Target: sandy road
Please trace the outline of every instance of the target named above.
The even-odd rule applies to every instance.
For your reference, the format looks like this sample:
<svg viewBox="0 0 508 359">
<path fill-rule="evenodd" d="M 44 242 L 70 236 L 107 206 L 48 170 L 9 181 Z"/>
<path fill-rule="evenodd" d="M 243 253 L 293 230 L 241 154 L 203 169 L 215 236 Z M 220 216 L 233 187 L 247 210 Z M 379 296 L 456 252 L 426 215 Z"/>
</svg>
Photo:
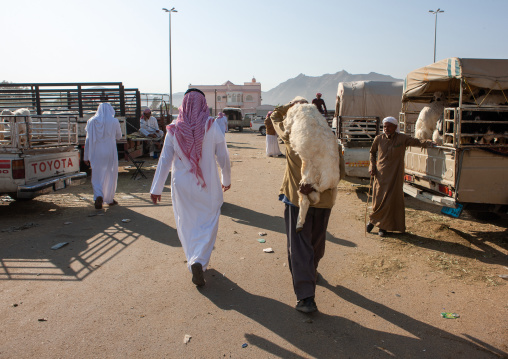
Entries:
<svg viewBox="0 0 508 359">
<path fill-rule="evenodd" d="M 367 189 L 342 182 L 328 230 L 327 250 L 319 269 L 323 277 L 316 294 L 319 313 L 305 315 L 294 310 L 295 299 L 287 263 L 282 205 L 276 199 L 285 164 L 284 159 L 269 159 L 264 156 L 264 138 L 248 131 L 227 133 L 233 173 L 232 189 L 225 194 L 218 236 L 210 268 L 205 274 L 207 285 L 198 291 L 192 284 L 175 228 L 169 191 L 164 193 L 161 205 L 152 206 L 148 194 L 155 161 L 147 161 L 145 169 L 149 179 L 131 180 L 128 170 L 120 173 L 117 197 L 120 205 L 97 212 L 93 209 L 90 183 L 27 202 L 1 201 L 0 206 L 0 358 L 275 358 L 494 358 L 508 356 L 506 284 L 497 274 L 507 274 L 507 217 L 489 222 L 477 222 L 469 218 L 454 220 L 439 215 L 436 208 L 407 198 L 408 233 L 380 241 L 376 235 L 364 236 L 363 221 Z M 441 319 L 442 311 L 459 313 L 460 319 Z M 70 243 L 57 251 L 49 248 L 60 241 Z M 258 243 L 258 232 L 267 232 L 266 243 Z M 265 247 L 272 247 L 275 253 L 262 253 Z M 192 336 L 189 343 L 183 344 L 185 334 Z"/>
</svg>

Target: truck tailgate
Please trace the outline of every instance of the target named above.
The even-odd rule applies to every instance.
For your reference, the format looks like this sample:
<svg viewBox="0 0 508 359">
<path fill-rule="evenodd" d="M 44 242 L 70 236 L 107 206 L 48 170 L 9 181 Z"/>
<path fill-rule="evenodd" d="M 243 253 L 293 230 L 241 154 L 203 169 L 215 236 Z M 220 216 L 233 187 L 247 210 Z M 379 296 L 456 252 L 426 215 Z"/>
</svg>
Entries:
<svg viewBox="0 0 508 359">
<path fill-rule="evenodd" d="M 454 150 L 443 149 L 439 148 L 429 148 L 409 147 L 406 152 L 405 157 L 405 172 L 411 174 L 431 179 L 435 182 L 451 186 L 455 186 L 455 160 L 456 154 Z"/>
<path fill-rule="evenodd" d="M 346 174 L 347 176 L 365 178 L 370 178 L 369 170 L 370 158 L 370 147 L 355 147 L 351 148 L 347 147 L 344 147 L 344 157 Z"/>
<path fill-rule="evenodd" d="M 508 157 L 476 148 L 468 149 L 450 149 L 434 148 L 424 149 L 411 147 L 406 151 L 405 160 L 405 173 L 416 176 L 414 184 L 436 190 L 435 183 L 453 187 L 456 193 L 456 200 L 461 203 L 508 204 Z"/>
<path fill-rule="evenodd" d="M 458 201 L 466 203 L 508 204 L 508 157 L 479 149 L 472 149 L 463 151 L 460 168 L 460 173 L 457 197 Z"/>
<path fill-rule="evenodd" d="M 26 183 L 30 183 L 56 176 L 78 172 L 79 170 L 79 153 L 76 149 L 75 151 L 43 154 L 39 154 L 35 156 L 29 155 L 25 156 L 25 171 Z"/>
</svg>

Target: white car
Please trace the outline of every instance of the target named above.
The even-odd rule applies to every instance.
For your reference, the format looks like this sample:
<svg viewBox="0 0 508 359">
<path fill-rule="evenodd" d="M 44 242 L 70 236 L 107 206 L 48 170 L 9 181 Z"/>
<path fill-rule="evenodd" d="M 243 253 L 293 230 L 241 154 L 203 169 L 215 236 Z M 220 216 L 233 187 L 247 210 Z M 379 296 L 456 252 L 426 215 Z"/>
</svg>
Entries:
<svg viewBox="0 0 508 359">
<path fill-rule="evenodd" d="M 252 131 L 258 131 L 260 132 L 262 136 L 266 136 L 266 127 L 264 123 L 264 118 L 263 118 L 260 116 L 253 118 L 250 122 L 250 126 Z"/>
</svg>

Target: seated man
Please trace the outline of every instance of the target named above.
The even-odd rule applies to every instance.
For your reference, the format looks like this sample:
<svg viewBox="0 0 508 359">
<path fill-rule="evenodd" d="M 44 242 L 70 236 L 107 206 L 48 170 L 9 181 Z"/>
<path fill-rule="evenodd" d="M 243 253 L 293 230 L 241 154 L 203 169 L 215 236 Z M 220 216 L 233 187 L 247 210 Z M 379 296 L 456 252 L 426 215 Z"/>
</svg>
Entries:
<svg viewBox="0 0 508 359">
<path fill-rule="evenodd" d="M 151 110 L 147 107 L 143 112 L 143 114 L 140 119 L 140 128 L 139 132 L 146 137 L 150 137 L 156 139 L 160 139 L 165 134 L 159 128 L 157 120 L 155 117 L 151 116 Z"/>
<path fill-rule="evenodd" d="M 147 107 L 143 112 L 143 114 L 140 119 L 140 128 L 139 132 L 144 136 L 154 139 L 150 141 L 149 148 L 150 156 L 154 158 L 154 151 L 156 144 L 160 152 L 161 145 L 160 140 L 164 137 L 164 132 L 159 129 L 158 123 L 156 118 L 151 115 L 151 110 Z"/>
</svg>

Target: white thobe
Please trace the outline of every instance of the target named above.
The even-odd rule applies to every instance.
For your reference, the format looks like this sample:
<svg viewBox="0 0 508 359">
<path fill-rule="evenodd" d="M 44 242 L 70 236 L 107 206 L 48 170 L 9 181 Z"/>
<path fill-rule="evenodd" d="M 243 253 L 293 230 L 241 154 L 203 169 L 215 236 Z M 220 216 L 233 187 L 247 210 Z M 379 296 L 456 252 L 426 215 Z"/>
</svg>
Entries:
<svg viewBox="0 0 508 359">
<path fill-rule="evenodd" d="M 224 133 L 228 132 L 228 126 L 227 117 L 225 116 L 218 118 L 214 121 L 218 123 L 220 127 L 223 132 Z"/>
<path fill-rule="evenodd" d="M 278 137 L 275 135 L 268 135 L 267 133 L 266 138 L 266 155 L 269 156 L 276 157 L 282 154 L 279 147 L 278 141 Z"/>
<path fill-rule="evenodd" d="M 151 116 L 147 121 L 143 118 L 140 119 L 140 133 L 147 137 L 151 134 L 156 134 L 159 139 L 163 136 L 163 131 L 159 130 L 159 128 L 157 120 L 155 117 Z"/>
<path fill-rule="evenodd" d="M 114 195 L 116 191 L 118 174 L 118 157 L 116 141 L 122 139 L 122 134 L 120 124 L 116 118 L 111 118 L 110 121 L 117 121 L 109 126 L 110 128 L 109 132 L 100 138 L 92 138 L 87 123 L 87 133 L 84 152 L 84 161 L 90 161 L 92 172 L 91 180 L 94 193 L 94 201 L 98 196 L 102 197 L 104 202 L 109 204 L 113 202 Z"/>
<path fill-rule="evenodd" d="M 205 133 L 202 146 L 202 156 L 199 163 L 206 185 L 205 189 L 199 185 L 195 174 L 191 173 L 181 158 L 181 151 L 175 136 L 167 132 L 162 152 L 157 167 L 150 192 L 152 194 L 161 195 L 171 168 L 171 193 L 172 203 L 178 235 L 186 256 L 188 269 L 193 264 L 197 262 L 206 270 L 216 238 L 221 207 L 223 202 L 223 194 L 221 184 L 228 187 L 231 183 L 231 172 L 230 161 L 224 134 L 217 123 L 213 122 L 209 130 Z M 222 179 L 219 178 L 217 162 L 220 166 Z"/>
</svg>

